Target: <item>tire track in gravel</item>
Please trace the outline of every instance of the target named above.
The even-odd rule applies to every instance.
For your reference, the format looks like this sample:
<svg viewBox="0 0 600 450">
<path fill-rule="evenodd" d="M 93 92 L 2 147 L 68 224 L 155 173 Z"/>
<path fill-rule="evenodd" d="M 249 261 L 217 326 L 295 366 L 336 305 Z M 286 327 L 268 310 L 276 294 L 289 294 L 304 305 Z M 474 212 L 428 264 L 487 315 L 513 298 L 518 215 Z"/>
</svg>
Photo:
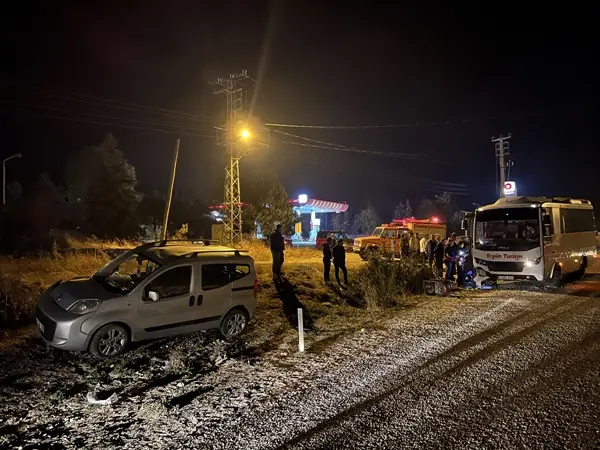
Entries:
<svg viewBox="0 0 600 450">
<path fill-rule="evenodd" d="M 430 306 L 414 308 L 410 313 L 389 321 L 387 332 L 378 334 L 376 339 L 380 342 L 366 341 L 359 335 L 339 343 L 343 346 L 378 348 L 375 352 L 370 351 L 354 360 L 349 360 L 333 371 L 316 378 L 310 388 L 290 393 L 284 397 L 270 399 L 266 411 L 264 406 L 255 411 L 246 411 L 242 416 L 211 431 L 203 440 L 203 444 L 210 448 L 228 448 L 224 443 L 215 443 L 218 436 L 236 435 L 230 444 L 252 448 L 272 448 L 284 443 L 308 427 L 321 426 L 329 420 L 336 420 L 331 414 L 342 413 L 356 405 L 361 405 L 373 397 L 373 384 L 385 385 L 385 379 L 396 376 L 406 377 L 421 365 L 426 368 L 435 363 L 440 355 L 450 347 L 458 345 L 454 352 L 466 346 L 465 339 L 474 345 L 522 320 L 555 310 L 562 305 L 567 306 L 575 300 L 558 298 L 551 301 L 544 299 L 540 307 L 536 303 L 541 297 L 536 294 L 526 294 L 519 300 L 510 299 L 502 303 L 494 301 L 498 296 L 481 296 L 476 300 L 457 303 L 449 302 L 442 308 L 443 314 L 434 313 L 443 304 L 440 300 L 428 302 Z M 399 331 L 400 337 L 390 338 L 390 332 Z M 480 304 L 479 298 L 488 299 Z M 333 354 L 341 349 L 332 349 Z"/>
<path fill-rule="evenodd" d="M 554 320 L 552 324 L 555 331 L 552 338 L 544 343 L 546 354 L 554 348 L 550 355 L 537 356 L 538 360 L 519 354 L 534 346 L 537 339 L 541 336 L 547 337 L 551 327 L 540 328 L 537 332 L 538 336 L 529 335 L 522 340 L 530 340 L 530 346 L 510 347 L 510 353 L 501 357 L 497 355 L 490 355 L 490 362 L 496 358 L 505 362 L 518 361 L 528 364 L 524 370 L 513 370 L 511 375 L 479 388 L 472 388 L 466 391 L 467 397 L 460 404 L 460 408 L 454 410 L 452 422 L 445 432 L 436 434 L 433 446 L 437 443 L 441 448 L 449 448 L 447 436 L 461 436 L 482 434 L 495 426 L 501 428 L 514 422 L 502 418 L 521 416 L 523 411 L 529 408 L 534 409 L 540 401 L 546 406 L 536 409 L 547 411 L 568 399 L 567 395 L 549 399 L 548 392 L 556 389 L 560 390 L 575 378 L 580 378 L 588 372 L 599 372 L 600 343 L 599 316 L 589 317 L 575 316 L 575 307 Z M 513 435 L 519 435 L 516 429 L 513 433 L 501 437 L 502 443 L 489 441 L 492 437 L 488 437 L 485 445 L 505 448 L 530 447 L 531 442 L 513 442 Z M 598 448 L 588 440 L 583 446 L 563 443 L 557 448 Z M 594 411 L 594 406 L 579 404 L 570 414 L 581 412 L 586 407 L 588 412 Z M 581 364 L 583 359 L 596 362 L 596 367 L 586 367 L 581 371 Z M 549 436 L 556 440 L 559 433 L 555 430 L 547 430 L 539 436 Z M 563 341 L 575 328 L 576 338 L 563 345 Z M 587 301 L 577 306 L 588 306 L 597 307 L 597 302 Z M 600 425 L 598 419 L 595 426 L 587 426 L 592 431 Z M 536 421 L 527 424 L 528 428 L 537 425 Z M 440 375 L 439 382 L 448 380 Z M 569 417 L 565 417 L 563 421 L 574 421 Z M 475 417 L 471 412 L 475 410 L 479 413 Z M 459 382 L 453 379 L 454 385 Z M 464 379 L 468 375 L 461 374 Z M 500 439 L 499 435 L 492 438 Z M 568 435 L 574 434 L 569 430 Z M 479 442 L 480 447 L 485 443 Z"/>
<path fill-rule="evenodd" d="M 490 351 L 498 352 L 514 343 L 537 331 L 541 326 L 554 320 L 567 311 L 581 306 L 590 300 L 582 300 L 570 298 L 565 298 L 522 313 L 495 325 L 461 341 L 415 368 L 402 377 L 407 379 L 400 385 L 396 385 L 352 406 L 279 446 L 279 449 L 291 448 L 319 433 L 333 427 L 370 407 L 379 403 L 405 389 L 415 382 L 422 382 L 426 377 L 427 371 L 435 370 L 435 366 L 444 364 L 446 360 L 458 358 L 461 362 L 438 377 L 442 378 L 467 367 L 486 357 Z M 502 333 L 516 326 L 521 326 L 531 321 L 531 323 L 518 331 L 489 344 L 491 348 L 488 350 L 486 342 L 502 335 Z M 482 348 L 465 360 L 460 355 L 478 347 Z M 399 375 L 391 373 L 389 377 L 395 377 Z"/>
<path fill-rule="evenodd" d="M 448 384 L 453 377 L 464 376 L 466 368 L 473 366 L 487 358 L 494 359 L 503 350 L 516 348 L 512 344 L 532 338 L 535 333 L 543 333 L 543 327 L 557 322 L 559 328 L 566 328 L 581 318 L 575 314 L 597 304 L 589 299 L 566 307 L 549 316 L 530 325 L 520 331 L 493 342 L 457 365 L 430 378 L 421 376 L 401 385 L 357 409 L 327 424 L 329 426 L 311 430 L 278 448 L 320 448 L 323 443 L 322 437 L 332 428 L 333 432 L 328 435 L 328 442 L 348 443 L 348 436 L 354 435 L 364 440 L 366 436 L 386 428 L 386 423 L 397 421 L 397 416 L 383 415 L 377 411 L 385 408 L 384 404 L 393 404 L 393 397 L 399 396 L 413 405 L 414 417 L 422 413 L 417 405 L 428 398 L 436 398 L 436 384 L 442 384 L 446 390 L 455 391 Z M 503 390 L 505 385 L 514 385 L 519 389 L 511 395 L 517 397 L 530 389 L 528 381 L 538 376 L 541 371 L 564 359 L 578 361 L 574 355 L 582 346 L 590 347 L 592 352 L 591 358 L 598 354 L 598 346 L 600 331 L 596 330 L 584 334 L 570 344 L 529 367 L 526 371 L 520 372 L 511 377 L 504 379 L 499 383 L 486 386 L 484 390 L 468 389 L 468 382 L 457 389 L 465 389 L 469 397 L 467 403 L 461 403 L 461 409 L 453 410 L 452 419 L 445 424 L 456 424 L 452 429 L 452 436 L 467 436 L 473 426 L 472 411 L 477 411 L 482 414 L 481 406 L 486 397 L 492 399 Z M 457 444 L 444 441 L 444 435 L 436 427 L 432 433 L 435 439 L 415 446 L 425 445 L 436 448 L 451 448 Z M 491 412 L 490 417 L 499 413 L 492 401 L 487 403 Z M 378 429 L 374 429 L 373 424 L 367 421 L 377 416 Z M 593 327 L 594 317 L 586 321 Z M 390 448 L 399 447 L 397 442 Z"/>
</svg>

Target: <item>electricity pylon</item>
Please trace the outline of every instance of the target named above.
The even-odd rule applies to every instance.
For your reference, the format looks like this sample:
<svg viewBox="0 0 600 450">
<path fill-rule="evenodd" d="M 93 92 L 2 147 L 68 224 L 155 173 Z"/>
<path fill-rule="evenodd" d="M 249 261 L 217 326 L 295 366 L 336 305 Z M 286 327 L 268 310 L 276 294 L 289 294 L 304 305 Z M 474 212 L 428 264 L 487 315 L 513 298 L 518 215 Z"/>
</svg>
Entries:
<svg viewBox="0 0 600 450">
<path fill-rule="evenodd" d="M 239 165 L 240 159 L 250 151 L 258 147 L 269 147 L 269 133 L 267 129 L 261 126 L 257 120 L 248 117 L 243 110 L 246 102 L 246 91 L 243 87 L 243 81 L 251 79 L 245 70 L 237 74 L 232 74 L 227 78 L 220 78 L 213 84 L 217 86 L 216 94 L 225 94 L 227 103 L 226 120 L 225 124 L 217 127 L 217 144 L 225 146 L 227 155 L 227 163 L 225 168 L 224 199 L 223 239 L 226 243 L 233 244 L 240 242 L 242 237 L 242 206 L 240 186 L 240 174 Z"/>
</svg>

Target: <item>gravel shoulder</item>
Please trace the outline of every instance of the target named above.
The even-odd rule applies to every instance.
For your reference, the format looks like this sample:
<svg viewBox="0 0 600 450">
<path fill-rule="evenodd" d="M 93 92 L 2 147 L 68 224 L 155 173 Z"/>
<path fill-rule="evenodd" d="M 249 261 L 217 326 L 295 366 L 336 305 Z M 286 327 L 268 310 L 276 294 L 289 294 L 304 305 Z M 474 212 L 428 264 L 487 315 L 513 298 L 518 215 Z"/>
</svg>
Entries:
<svg viewBox="0 0 600 450">
<path fill-rule="evenodd" d="M 526 426 L 537 437 L 548 431 L 539 415 L 543 405 L 562 418 L 561 438 L 565 446 L 590 443 L 599 429 L 600 393 L 598 388 L 599 364 L 600 305 L 596 299 L 540 293 L 498 292 L 469 292 L 453 298 L 430 298 L 411 308 L 392 311 L 362 329 L 350 328 L 316 338 L 309 335 L 307 353 L 298 353 L 295 333 L 276 310 L 262 320 L 274 322 L 268 327 L 256 327 L 244 341 L 224 342 L 208 332 L 140 345 L 121 360 L 99 363 L 87 357 L 50 350 L 35 339 L 18 351 L 2 355 L 4 362 L 0 371 L 0 448 L 219 448 L 399 448 L 492 446 L 508 448 L 538 446 L 522 437 L 519 426 Z M 508 404 L 525 414 L 531 398 L 555 385 L 562 385 L 528 411 L 532 421 L 516 420 Z M 107 406 L 91 405 L 87 399 L 88 391 L 102 400 L 116 394 L 116 403 Z M 575 402 L 588 417 L 570 412 Z M 561 394 L 576 393 L 561 401 Z"/>
</svg>

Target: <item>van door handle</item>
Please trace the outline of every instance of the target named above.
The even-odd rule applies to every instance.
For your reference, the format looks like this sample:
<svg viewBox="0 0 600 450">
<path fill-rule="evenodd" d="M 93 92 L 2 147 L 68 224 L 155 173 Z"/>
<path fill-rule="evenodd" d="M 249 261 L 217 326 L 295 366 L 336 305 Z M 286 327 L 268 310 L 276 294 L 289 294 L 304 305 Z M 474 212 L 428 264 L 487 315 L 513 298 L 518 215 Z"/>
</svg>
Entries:
<svg viewBox="0 0 600 450">
<path fill-rule="evenodd" d="M 203 296 L 202 295 L 198 295 L 197 298 L 197 306 L 200 306 L 201 305 L 203 300 Z"/>
<path fill-rule="evenodd" d="M 191 308 L 194 304 L 194 296 L 192 296 L 194 295 L 190 296 L 189 301 L 189 305 Z"/>
</svg>

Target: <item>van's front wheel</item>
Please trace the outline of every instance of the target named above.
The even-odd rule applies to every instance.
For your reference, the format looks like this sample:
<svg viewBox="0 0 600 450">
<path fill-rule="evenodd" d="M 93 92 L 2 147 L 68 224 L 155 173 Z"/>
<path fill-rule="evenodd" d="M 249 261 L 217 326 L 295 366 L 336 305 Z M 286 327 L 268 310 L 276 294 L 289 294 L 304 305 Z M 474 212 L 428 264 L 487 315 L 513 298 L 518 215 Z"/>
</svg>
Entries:
<svg viewBox="0 0 600 450">
<path fill-rule="evenodd" d="M 94 356 L 100 359 L 108 359 L 118 356 L 124 352 L 129 342 L 129 335 L 127 330 L 121 325 L 115 323 L 111 323 L 104 326 L 97 331 L 92 338 L 89 350 Z"/>
</svg>

